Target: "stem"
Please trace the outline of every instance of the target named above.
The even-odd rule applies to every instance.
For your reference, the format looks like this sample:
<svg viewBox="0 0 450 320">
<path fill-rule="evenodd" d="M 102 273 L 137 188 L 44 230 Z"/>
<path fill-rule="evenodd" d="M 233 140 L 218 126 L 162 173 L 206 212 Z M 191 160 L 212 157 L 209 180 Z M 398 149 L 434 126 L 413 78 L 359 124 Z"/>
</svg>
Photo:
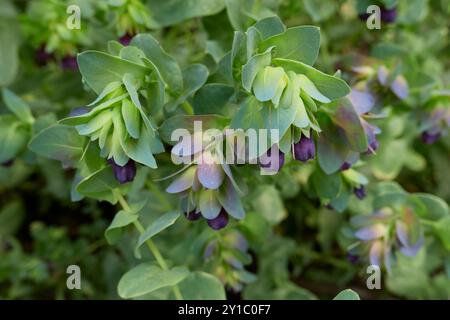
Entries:
<svg viewBox="0 0 450 320">
<path fill-rule="evenodd" d="M 169 270 L 167 263 L 154 242 L 150 239 L 146 240 L 146 244 L 150 251 L 157 261 L 160 266 L 163 270 Z M 115 192 L 119 202 L 126 213 L 130 214 L 134 214 L 131 209 L 127 201 L 120 192 Z M 174 285 L 172 289 L 175 296 L 177 300 L 183 300 L 182 295 L 177 285 Z M 137 220 L 132 223 L 136 228 L 141 235 L 145 230 L 139 220 Z"/>
</svg>

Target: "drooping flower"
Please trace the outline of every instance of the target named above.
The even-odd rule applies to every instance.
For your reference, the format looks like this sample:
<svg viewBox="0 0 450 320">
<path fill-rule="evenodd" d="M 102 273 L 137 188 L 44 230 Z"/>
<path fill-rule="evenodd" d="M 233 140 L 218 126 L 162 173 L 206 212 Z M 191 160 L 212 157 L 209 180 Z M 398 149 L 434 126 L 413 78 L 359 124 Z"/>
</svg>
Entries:
<svg viewBox="0 0 450 320">
<path fill-rule="evenodd" d="M 55 58 L 53 53 L 47 52 L 45 48 L 45 45 L 41 45 L 35 52 L 35 61 L 38 66 L 42 66 L 41 67 L 46 65 Z"/>
<path fill-rule="evenodd" d="M 274 172 L 279 172 L 283 166 L 285 161 L 285 154 L 280 150 L 279 149 L 277 145 L 273 145 L 272 147 L 268 149 L 266 153 L 259 158 L 259 161 L 260 167 L 267 171 Z"/>
<path fill-rule="evenodd" d="M 64 70 L 74 71 L 78 70 L 77 58 L 75 56 L 71 55 L 67 55 L 63 57 L 60 62 L 61 68 Z"/>
<path fill-rule="evenodd" d="M 441 133 L 439 132 L 437 132 L 433 133 L 428 131 L 424 131 L 421 136 L 421 139 L 424 144 L 432 144 L 436 142 L 441 137 Z"/>
<path fill-rule="evenodd" d="M 366 197 L 366 191 L 364 187 L 365 186 L 358 186 L 360 187 L 355 187 L 354 189 L 354 193 L 358 199 L 362 200 L 363 199 Z"/>
<path fill-rule="evenodd" d="M 216 218 L 212 219 L 207 219 L 207 224 L 214 230 L 219 230 L 227 226 L 228 222 L 228 213 L 222 208 L 219 214 Z"/>
<path fill-rule="evenodd" d="M 119 42 L 124 46 L 128 46 L 130 43 L 134 35 L 130 33 L 127 33 L 125 34 L 119 38 Z"/>
<path fill-rule="evenodd" d="M 397 9 L 395 6 L 391 8 L 387 8 L 383 6 L 381 9 L 381 20 L 386 23 L 393 23 L 396 21 L 397 15 Z"/>
<path fill-rule="evenodd" d="M 201 216 L 202 216 L 200 212 L 196 212 L 196 210 L 192 210 L 189 212 L 185 212 L 184 214 L 187 220 L 194 221 L 195 221 L 201 218 Z"/>
<path fill-rule="evenodd" d="M 115 163 L 113 159 L 109 159 L 108 162 L 112 167 L 116 180 L 121 184 L 125 184 L 125 183 L 133 181 L 136 174 L 136 165 L 134 161 L 130 159 L 124 166 L 121 166 L 116 163 Z"/>
<path fill-rule="evenodd" d="M 349 162 L 345 161 L 341 166 L 340 169 L 341 171 L 345 171 L 351 168 L 352 164 Z"/>
<path fill-rule="evenodd" d="M 313 138 L 302 135 L 299 141 L 300 142 L 295 143 L 293 147 L 294 149 L 294 158 L 299 161 L 305 162 L 311 159 L 315 159 L 315 144 Z"/>
</svg>

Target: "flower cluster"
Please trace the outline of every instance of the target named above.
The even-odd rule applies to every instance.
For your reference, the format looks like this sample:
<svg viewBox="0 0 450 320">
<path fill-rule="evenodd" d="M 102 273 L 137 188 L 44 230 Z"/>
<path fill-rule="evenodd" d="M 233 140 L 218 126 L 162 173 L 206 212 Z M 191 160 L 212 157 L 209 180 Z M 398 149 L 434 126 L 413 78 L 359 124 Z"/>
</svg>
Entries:
<svg viewBox="0 0 450 320">
<path fill-rule="evenodd" d="M 390 271 L 392 258 L 393 260 L 395 249 L 408 256 L 415 256 L 424 244 L 424 234 L 419 219 L 410 207 L 403 207 L 400 212 L 396 212 L 389 208 L 383 208 L 373 214 L 357 216 L 352 219 L 352 223 L 357 229 L 355 236 L 359 241 L 353 245 L 350 251 L 352 255 L 369 256 L 370 265 L 376 265 L 380 267 L 383 263 L 388 271 Z"/>
<path fill-rule="evenodd" d="M 231 170 L 227 164 L 220 160 L 221 151 L 218 144 L 201 144 L 202 147 L 196 149 L 194 146 L 187 148 L 179 147 L 183 144 L 183 140 L 173 147 L 172 152 L 172 156 L 186 159 L 188 157 L 193 159 L 192 163 L 187 165 L 184 172 L 170 184 L 166 190 L 168 193 L 181 194 L 181 204 L 182 210 L 188 220 L 197 220 L 201 217 L 205 218 L 208 224 L 212 229 L 217 230 L 224 228 L 228 223 L 229 215 L 237 219 L 242 219 L 244 216 L 244 211 L 240 201 L 236 183 Z"/>
</svg>

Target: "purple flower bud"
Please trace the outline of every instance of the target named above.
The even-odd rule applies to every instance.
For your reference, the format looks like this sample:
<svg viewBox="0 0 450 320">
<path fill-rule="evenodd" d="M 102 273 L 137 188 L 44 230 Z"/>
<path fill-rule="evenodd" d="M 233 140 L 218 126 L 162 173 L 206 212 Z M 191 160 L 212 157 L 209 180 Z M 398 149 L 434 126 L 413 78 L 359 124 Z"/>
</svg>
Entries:
<svg viewBox="0 0 450 320">
<path fill-rule="evenodd" d="M 12 166 L 14 162 L 14 159 L 9 159 L 11 160 L 8 160 L 0 164 L 3 166 L 3 167 L 8 168 Z"/>
<path fill-rule="evenodd" d="M 397 15 L 397 8 L 395 7 L 388 9 L 384 7 L 382 7 L 381 10 L 381 20 L 386 23 L 393 23 L 396 21 Z"/>
<path fill-rule="evenodd" d="M 136 165 L 134 161 L 130 159 L 124 166 L 121 166 L 115 163 L 113 159 L 108 159 L 108 163 L 112 166 L 116 180 L 121 184 L 122 184 L 133 181 L 136 174 Z"/>
<path fill-rule="evenodd" d="M 185 212 L 185 216 L 187 220 L 191 221 L 195 221 L 199 219 L 202 216 L 200 212 L 196 213 L 196 210 L 195 209 L 193 210 L 188 213 Z"/>
<path fill-rule="evenodd" d="M 347 170 L 351 168 L 352 164 L 346 161 L 341 165 L 340 170 L 343 171 Z"/>
<path fill-rule="evenodd" d="M 68 116 L 70 117 L 74 117 L 83 115 L 89 112 L 91 110 L 88 108 L 83 106 L 81 107 L 77 107 L 72 109 Z"/>
<path fill-rule="evenodd" d="M 294 157 L 295 159 L 300 161 L 305 162 L 311 159 L 314 159 L 315 155 L 315 146 L 314 141 L 312 138 L 308 138 L 304 136 L 300 137 L 300 141 L 295 144 L 294 145 Z"/>
<path fill-rule="evenodd" d="M 44 66 L 49 62 L 54 59 L 54 57 L 53 53 L 48 53 L 45 49 L 45 45 L 43 45 L 35 51 L 35 63 L 39 66 Z"/>
<path fill-rule="evenodd" d="M 358 16 L 361 21 L 365 21 L 371 16 L 367 13 L 363 12 L 364 13 L 360 13 Z"/>
<path fill-rule="evenodd" d="M 119 42 L 124 46 L 128 46 L 130 43 L 134 35 L 129 33 L 126 33 L 126 34 L 122 36 L 119 38 Z"/>
<path fill-rule="evenodd" d="M 355 265 L 356 264 L 358 263 L 360 259 L 359 258 L 358 256 L 352 254 L 348 254 L 347 256 L 347 260 L 351 263 Z"/>
<path fill-rule="evenodd" d="M 421 136 L 421 139 L 424 144 L 429 144 L 429 145 L 434 143 L 441 137 L 441 133 L 439 132 L 435 133 L 431 133 L 427 131 L 424 131 Z"/>
<path fill-rule="evenodd" d="M 207 220 L 208 225 L 214 230 L 219 230 L 225 227 L 228 223 L 228 213 L 222 208 L 219 214 L 216 218 L 209 220 Z"/>
<path fill-rule="evenodd" d="M 362 200 L 363 199 L 366 197 L 366 192 L 364 186 L 360 186 L 359 188 L 354 188 L 354 193 L 358 199 Z"/>
<path fill-rule="evenodd" d="M 277 172 L 281 169 L 284 164 L 285 160 L 285 156 L 283 152 L 279 150 L 277 146 L 273 146 L 267 151 L 265 155 L 261 156 L 259 161 L 260 167 L 270 171 Z M 276 164 L 277 163 L 272 164 L 272 152 L 277 152 L 278 154 L 278 163 Z"/>
<path fill-rule="evenodd" d="M 61 59 L 60 64 L 61 68 L 64 70 L 69 70 L 74 71 L 78 70 L 78 66 L 76 57 L 71 55 L 67 55 Z"/>
</svg>

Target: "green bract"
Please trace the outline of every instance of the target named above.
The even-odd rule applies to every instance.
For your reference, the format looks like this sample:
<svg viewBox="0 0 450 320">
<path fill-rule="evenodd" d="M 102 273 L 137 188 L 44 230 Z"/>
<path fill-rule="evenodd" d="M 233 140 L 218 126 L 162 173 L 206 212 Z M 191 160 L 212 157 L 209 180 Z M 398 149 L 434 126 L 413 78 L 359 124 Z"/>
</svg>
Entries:
<svg viewBox="0 0 450 320">
<path fill-rule="evenodd" d="M 158 69 L 145 56 L 143 51 L 134 46 L 122 47 L 116 42 L 117 56 L 91 51 L 79 55 L 78 60 L 81 72 L 87 84 L 99 94 L 96 100 L 89 105 L 93 108 L 86 114 L 63 119 L 61 123 L 75 126 L 80 135 L 88 136 L 91 141 L 96 141 L 101 151 L 101 156 L 113 160 L 120 166 L 124 166 L 130 159 L 153 168 L 157 167 L 153 154 L 163 152 L 163 147 L 157 135 L 156 126 L 147 114 L 160 108 L 164 99 L 164 84 Z M 90 68 L 94 64 L 97 69 Z"/>
</svg>

